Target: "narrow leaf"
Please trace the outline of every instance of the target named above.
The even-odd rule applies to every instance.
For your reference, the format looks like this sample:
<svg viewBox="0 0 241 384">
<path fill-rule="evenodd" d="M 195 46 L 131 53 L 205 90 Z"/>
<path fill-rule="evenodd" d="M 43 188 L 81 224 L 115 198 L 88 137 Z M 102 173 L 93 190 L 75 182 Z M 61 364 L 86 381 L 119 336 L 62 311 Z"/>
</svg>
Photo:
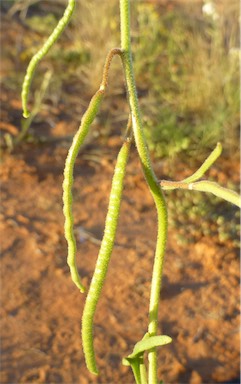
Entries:
<svg viewBox="0 0 241 384">
<path fill-rule="evenodd" d="M 161 335 L 159 336 L 153 336 L 146 338 L 143 339 L 136 344 L 133 350 L 133 353 L 126 358 L 128 359 L 132 359 L 143 353 L 145 353 L 144 352 L 156 347 L 166 345 L 172 342 L 172 341 L 171 337 L 165 335 Z"/>
</svg>

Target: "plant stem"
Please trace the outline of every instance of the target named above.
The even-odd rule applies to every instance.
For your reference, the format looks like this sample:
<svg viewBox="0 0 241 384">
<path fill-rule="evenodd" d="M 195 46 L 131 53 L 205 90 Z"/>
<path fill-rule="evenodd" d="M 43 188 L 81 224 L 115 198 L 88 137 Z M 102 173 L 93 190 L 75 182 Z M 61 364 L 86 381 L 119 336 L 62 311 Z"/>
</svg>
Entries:
<svg viewBox="0 0 241 384">
<path fill-rule="evenodd" d="M 140 372 L 141 380 L 141 384 L 147 384 L 147 379 L 146 368 L 143 360 L 143 363 L 140 364 Z"/>
<path fill-rule="evenodd" d="M 165 249 L 167 234 L 167 212 L 165 200 L 161 189 L 159 185 L 151 164 L 149 153 L 144 135 L 136 89 L 132 60 L 130 33 L 130 0 L 120 0 L 121 41 L 122 56 L 131 112 L 133 131 L 136 145 L 141 161 L 142 168 L 147 182 L 156 205 L 158 217 L 158 231 L 157 242 L 152 280 L 149 313 L 149 325 L 148 330 L 151 336 L 157 335 L 158 321 L 158 313 L 159 299 L 164 258 Z M 157 357 L 156 348 L 150 351 L 148 356 L 149 360 L 149 384 L 157 384 Z"/>
</svg>

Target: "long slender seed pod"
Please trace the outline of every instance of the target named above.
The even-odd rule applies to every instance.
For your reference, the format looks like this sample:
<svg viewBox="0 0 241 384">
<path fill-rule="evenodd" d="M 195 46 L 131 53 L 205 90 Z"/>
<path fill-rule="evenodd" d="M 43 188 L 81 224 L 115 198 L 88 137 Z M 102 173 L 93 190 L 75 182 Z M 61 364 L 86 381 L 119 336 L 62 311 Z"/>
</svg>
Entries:
<svg viewBox="0 0 241 384">
<path fill-rule="evenodd" d="M 114 172 L 109 200 L 109 204 L 105 224 L 104 234 L 99 252 L 95 270 L 91 282 L 83 312 L 82 323 L 82 336 L 83 348 L 87 367 L 92 374 L 99 374 L 96 365 L 93 341 L 93 321 L 96 308 L 101 292 L 104 281 L 106 276 L 110 258 L 113 248 L 115 239 L 120 207 L 121 198 L 123 186 L 123 182 L 131 143 L 131 139 L 127 139 L 124 143 L 118 155 Z"/>
<path fill-rule="evenodd" d="M 29 115 L 29 113 L 27 105 L 29 92 L 34 72 L 38 64 L 41 60 L 48 52 L 49 50 L 60 36 L 70 20 L 74 10 L 75 6 L 76 0 L 69 0 L 63 16 L 59 21 L 57 25 L 52 33 L 42 47 L 32 58 L 28 66 L 23 83 L 22 90 L 22 99 L 23 115 L 26 119 Z"/>
<path fill-rule="evenodd" d="M 216 147 L 215 148 L 204 162 L 199 168 L 197 171 L 196 171 L 190 176 L 180 181 L 175 182 L 173 181 L 161 180 L 160 183 L 163 189 L 166 190 L 172 190 L 177 188 L 188 189 L 188 183 L 192 183 L 201 178 L 204 174 L 212 165 L 217 159 L 220 155 L 222 151 L 222 147 L 221 143 L 217 143 Z"/>
<path fill-rule="evenodd" d="M 196 172 L 190 176 L 182 180 L 182 182 L 189 183 L 191 183 L 201 178 L 204 174 L 212 165 L 222 153 L 222 146 L 220 142 L 218 142 L 215 148 Z"/>
<path fill-rule="evenodd" d="M 241 199 L 240 195 L 236 192 L 232 190 L 225 188 L 221 186 L 217 183 L 206 180 L 204 180 L 197 182 L 191 183 L 170 181 L 166 180 L 161 180 L 160 184 L 164 190 L 185 189 L 194 190 L 198 191 L 211 193 L 218 197 L 231 203 L 235 205 L 240 208 L 241 208 Z"/>
<path fill-rule="evenodd" d="M 80 148 L 89 130 L 89 128 L 95 117 L 98 111 L 101 101 L 103 97 L 103 91 L 98 90 L 91 100 L 89 106 L 82 119 L 81 125 L 74 138 L 71 146 L 68 153 L 65 165 L 64 173 L 63 190 L 63 210 L 65 218 L 65 223 L 64 227 L 65 231 L 65 235 L 68 245 L 68 253 L 67 262 L 70 268 L 71 277 L 73 281 L 77 286 L 82 293 L 86 290 L 81 283 L 76 264 L 76 243 L 73 230 L 72 196 L 73 176 L 74 164 Z"/>
<path fill-rule="evenodd" d="M 194 182 L 199 179 L 200 179 L 216 160 L 220 155 L 222 151 L 221 143 L 217 143 L 215 148 L 204 162 L 199 169 L 190 176 L 180 181 L 175 181 L 161 180 L 160 183 L 163 189 L 166 190 L 182 189 L 197 190 L 197 191 L 213 193 L 214 195 L 223 199 L 241 208 L 241 198 L 239 194 L 229 189 L 225 188 L 221 186 L 217 183 L 206 180 L 198 181 L 200 182 Z"/>
<path fill-rule="evenodd" d="M 213 194 L 218 197 L 223 199 L 235 205 L 240 208 L 241 208 L 241 198 L 239 194 L 234 191 L 225 188 L 214 182 L 204 180 L 197 182 L 188 184 L 188 189 L 193 190 L 204 192 L 208 192 Z"/>
<path fill-rule="evenodd" d="M 165 248 L 167 236 L 167 210 L 164 196 L 158 182 L 151 165 L 148 148 L 147 147 L 143 130 L 135 84 L 134 74 L 132 62 L 132 58 L 130 34 L 130 0 L 120 0 L 121 35 L 121 47 L 123 51 L 122 56 L 127 86 L 132 117 L 133 130 L 135 141 L 140 158 L 144 174 L 154 200 L 156 205 L 158 220 L 158 231 L 156 248 L 152 279 L 151 292 L 149 311 L 149 325 L 148 330 L 151 336 L 157 335 L 158 325 L 158 313 L 162 274 L 164 260 Z M 155 347 L 148 355 L 149 363 L 149 383 L 153 384 L 157 384 L 157 355 Z"/>
<path fill-rule="evenodd" d="M 77 268 L 76 261 L 76 244 L 73 227 L 74 223 L 72 209 L 72 198 L 73 176 L 74 164 L 80 148 L 89 130 L 89 128 L 97 113 L 104 93 L 107 86 L 109 69 L 112 59 L 116 54 L 120 55 L 122 51 L 118 48 L 114 48 L 108 53 L 103 70 L 102 81 L 99 89 L 91 99 L 89 106 L 82 119 L 81 125 L 74 138 L 67 157 L 64 171 L 63 194 L 63 201 L 64 205 L 63 210 L 65 218 L 65 235 L 68 245 L 68 253 L 67 262 L 70 268 L 71 277 L 73 281 L 82 293 L 85 289 L 81 282 Z"/>
</svg>

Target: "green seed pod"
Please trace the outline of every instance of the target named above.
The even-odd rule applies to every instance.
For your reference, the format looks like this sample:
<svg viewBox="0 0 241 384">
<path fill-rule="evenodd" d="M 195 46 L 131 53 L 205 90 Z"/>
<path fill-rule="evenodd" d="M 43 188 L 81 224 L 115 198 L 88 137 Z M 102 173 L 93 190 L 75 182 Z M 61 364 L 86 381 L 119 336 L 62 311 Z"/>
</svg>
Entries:
<svg viewBox="0 0 241 384">
<path fill-rule="evenodd" d="M 34 73 L 37 66 L 43 57 L 47 54 L 49 50 L 53 45 L 62 33 L 70 20 L 74 10 L 76 0 L 69 0 L 67 8 L 65 10 L 63 17 L 59 21 L 57 25 L 52 33 L 42 47 L 32 58 L 28 66 L 23 83 L 22 90 L 22 99 L 23 115 L 25 118 L 29 117 L 29 112 L 27 106 L 29 91 Z"/>
<path fill-rule="evenodd" d="M 67 262 L 70 268 L 71 276 L 72 280 L 80 290 L 83 293 L 85 289 L 81 283 L 77 268 L 76 261 L 76 244 L 73 227 L 74 223 L 72 211 L 72 198 L 73 176 L 74 164 L 80 148 L 83 143 L 86 136 L 89 130 L 89 128 L 95 117 L 98 111 L 103 95 L 102 91 L 97 91 L 91 100 L 89 106 L 82 119 L 81 125 L 74 138 L 71 146 L 68 153 L 65 165 L 63 187 L 63 211 L 65 218 L 65 235 L 68 245 L 68 253 Z"/>
<path fill-rule="evenodd" d="M 87 368 L 94 374 L 98 374 L 94 355 L 93 336 L 93 321 L 96 308 L 101 292 L 106 275 L 115 239 L 117 226 L 119 215 L 121 198 L 123 186 L 123 182 L 131 143 L 129 139 L 124 143 L 119 153 L 117 160 L 111 187 L 108 210 L 106 218 L 104 233 L 95 269 L 87 296 L 82 319 L 82 334 L 83 348 L 85 356 Z"/>
</svg>

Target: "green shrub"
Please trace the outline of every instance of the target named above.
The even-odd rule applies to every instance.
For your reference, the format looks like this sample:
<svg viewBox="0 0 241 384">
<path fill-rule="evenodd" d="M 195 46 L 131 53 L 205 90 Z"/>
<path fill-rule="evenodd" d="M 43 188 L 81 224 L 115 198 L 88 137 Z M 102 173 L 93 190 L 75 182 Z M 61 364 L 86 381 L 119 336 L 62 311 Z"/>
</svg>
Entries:
<svg viewBox="0 0 241 384">
<path fill-rule="evenodd" d="M 214 242 L 221 244 L 227 244 L 227 240 L 231 246 L 238 249 L 240 246 L 240 211 L 236 209 L 236 207 L 230 205 L 226 205 L 219 199 L 213 196 L 199 192 L 193 193 L 177 190 L 172 192 L 171 199 L 167 199 L 168 211 L 169 212 L 168 221 L 171 229 L 175 229 L 175 235 L 179 244 L 185 245 L 195 243 L 203 237 L 211 237 Z"/>
<path fill-rule="evenodd" d="M 149 147 L 156 157 L 173 157 L 188 150 L 197 156 L 196 148 L 201 146 L 205 152 L 214 147 L 217 141 L 222 141 L 225 150 L 233 154 L 237 147 L 239 132 L 239 64 L 238 33 L 238 1 L 232 0 L 228 6 L 224 2 L 224 12 L 217 21 L 203 16 L 200 4 L 166 7 L 146 2 L 133 2 L 132 31 L 135 72 L 142 111 L 145 131 Z M 111 47 L 119 45 L 119 37 L 118 4 L 114 2 L 99 2 L 97 10 L 95 0 L 85 2 L 81 1 L 77 4 L 76 12 L 70 25 L 70 32 L 64 35 L 62 40 L 55 45 L 46 58 L 51 67 L 60 76 L 52 84 L 58 84 L 59 89 L 64 90 L 64 85 L 70 79 L 88 87 L 88 92 L 94 92 L 96 82 L 101 76 L 100 70 L 103 64 L 103 52 L 107 52 Z M 41 11 L 41 17 L 37 12 L 27 15 L 25 22 L 34 31 L 38 25 L 40 36 L 35 36 L 35 44 L 26 40 L 20 58 L 23 63 L 27 63 L 36 49 L 43 43 L 59 16 L 54 7 L 49 15 L 42 15 L 45 10 L 39 2 L 38 7 Z M 117 59 L 113 62 L 114 70 L 110 72 L 110 83 L 115 84 L 108 91 L 117 94 L 123 94 L 123 80 Z M 114 126 L 114 117 L 108 115 L 108 126 Z M 48 92 L 54 92 L 55 88 L 51 86 Z M 32 88 L 38 84 L 38 77 Z M 107 103 L 103 109 L 109 109 Z M 198 150 L 199 156 L 204 155 Z M 106 116 L 105 110 L 102 116 Z"/>
<path fill-rule="evenodd" d="M 239 50 L 233 48 L 238 44 L 236 27 L 230 31 L 227 42 L 227 32 L 225 28 L 226 22 L 237 24 L 238 20 L 232 13 L 226 12 L 219 20 L 213 21 L 204 17 L 200 12 L 193 15 L 187 8 L 175 8 L 171 11 L 159 12 L 158 6 L 140 2 L 136 7 L 139 35 L 134 37 L 135 69 L 138 83 L 143 85 L 139 95 L 143 93 L 147 96 L 140 98 L 146 126 L 146 134 L 151 148 L 158 157 L 173 155 L 198 146 L 209 148 L 213 147 L 218 140 L 222 140 L 225 149 L 235 149 L 237 144 L 239 121 L 239 68 Z M 171 142 L 168 137 L 172 137 Z"/>
</svg>

